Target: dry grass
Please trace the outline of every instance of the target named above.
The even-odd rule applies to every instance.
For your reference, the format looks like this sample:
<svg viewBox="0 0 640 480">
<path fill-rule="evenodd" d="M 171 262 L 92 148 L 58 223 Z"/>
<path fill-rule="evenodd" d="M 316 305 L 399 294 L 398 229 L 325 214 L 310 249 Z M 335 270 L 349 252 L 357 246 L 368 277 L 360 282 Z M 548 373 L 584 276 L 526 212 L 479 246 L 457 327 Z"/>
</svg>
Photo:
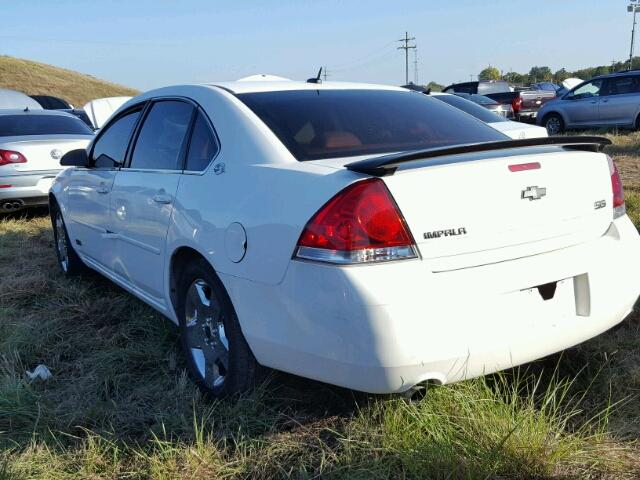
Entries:
<svg viewBox="0 0 640 480">
<path fill-rule="evenodd" d="M 614 330 L 563 353 L 514 371 L 449 386 L 433 388 L 425 400 L 409 405 L 398 399 L 376 398 L 281 374 L 253 394 L 225 402 L 212 402 L 203 398 L 186 376 L 173 326 L 148 307 L 100 277 L 68 281 L 59 275 L 55 262 L 47 212 L 36 212 L 27 217 L 10 217 L 0 221 L 0 479 L 249 478 L 585 478 L 640 478 L 640 416 L 637 405 L 640 392 L 640 317 L 636 314 Z M 626 181 L 632 186 L 640 185 L 637 173 L 639 137 L 636 133 L 615 137 L 615 153 Z M 55 375 L 49 382 L 29 381 L 24 372 L 44 362 Z M 640 192 L 628 189 L 628 207 L 637 225 L 640 221 Z"/>
<path fill-rule="evenodd" d="M 37 62 L 5 56 L 0 56 L 0 88 L 7 88 L 33 95 L 38 94 L 58 96 L 72 103 L 76 108 L 80 108 L 91 99 L 114 96 L 133 96 L 139 93 L 137 90 L 101 80 L 91 76 L 49 65 Z"/>
</svg>

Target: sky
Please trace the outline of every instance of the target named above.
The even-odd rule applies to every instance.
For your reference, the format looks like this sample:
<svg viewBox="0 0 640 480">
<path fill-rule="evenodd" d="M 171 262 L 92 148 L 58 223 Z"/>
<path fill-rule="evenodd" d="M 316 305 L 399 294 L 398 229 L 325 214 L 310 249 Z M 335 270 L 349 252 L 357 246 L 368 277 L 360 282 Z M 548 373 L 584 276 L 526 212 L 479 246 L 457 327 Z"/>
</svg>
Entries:
<svg viewBox="0 0 640 480">
<path fill-rule="evenodd" d="M 99 0 L 0 0 L 0 54 L 38 61 L 78 71 L 142 90 L 174 84 L 232 80 L 258 73 L 267 73 L 295 79 L 306 79 L 315 75 L 320 66 L 327 66 L 329 80 L 358 81 L 398 85 L 405 81 L 404 51 L 396 49 L 406 30 L 417 45 L 418 79 L 421 84 L 432 80 L 445 84 L 466 80 L 489 64 L 505 71 L 527 72 L 532 65 L 547 65 L 554 71 L 562 67 L 570 70 L 628 59 L 632 21 L 624 0 L 455 0 L 352 1 L 266 0 L 207 1 L 203 0 Z M 414 80 L 413 55 L 410 51 L 410 80 Z"/>
</svg>

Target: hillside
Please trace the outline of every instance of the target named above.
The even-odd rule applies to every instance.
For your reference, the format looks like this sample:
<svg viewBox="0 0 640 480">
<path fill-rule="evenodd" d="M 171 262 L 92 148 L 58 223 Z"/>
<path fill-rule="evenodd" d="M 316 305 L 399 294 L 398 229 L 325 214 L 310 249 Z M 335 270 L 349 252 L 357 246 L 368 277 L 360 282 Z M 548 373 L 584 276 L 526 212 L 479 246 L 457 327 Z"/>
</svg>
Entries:
<svg viewBox="0 0 640 480">
<path fill-rule="evenodd" d="M 30 94 L 41 94 L 57 96 L 65 99 L 77 107 L 81 107 L 88 101 L 96 98 L 138 94 L 137 90 L 101 80 L 91 76 L 49 65 L 42 63 L 5 56 L 0 56 L 0 88 L 8 88 Z"/>
</svg>

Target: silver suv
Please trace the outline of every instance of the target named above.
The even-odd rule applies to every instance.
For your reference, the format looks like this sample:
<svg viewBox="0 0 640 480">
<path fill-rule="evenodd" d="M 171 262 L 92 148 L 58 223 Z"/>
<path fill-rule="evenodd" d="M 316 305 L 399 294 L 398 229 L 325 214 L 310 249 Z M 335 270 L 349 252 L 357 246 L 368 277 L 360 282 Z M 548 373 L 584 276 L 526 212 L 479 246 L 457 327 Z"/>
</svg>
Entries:
<svg viewBox="0 0 640 480">
<path fill-rule="evenodd" d="M 561 133 L 566 128 L 585 128 L 614 126 L 640 129 L 640 71 L 628 71 L 609 75 L 596 77 L 577 86 L 562 96 L 545 104 L 538 113 L 537 123 L 545 127 L 550 135 Z"/>
</svg>

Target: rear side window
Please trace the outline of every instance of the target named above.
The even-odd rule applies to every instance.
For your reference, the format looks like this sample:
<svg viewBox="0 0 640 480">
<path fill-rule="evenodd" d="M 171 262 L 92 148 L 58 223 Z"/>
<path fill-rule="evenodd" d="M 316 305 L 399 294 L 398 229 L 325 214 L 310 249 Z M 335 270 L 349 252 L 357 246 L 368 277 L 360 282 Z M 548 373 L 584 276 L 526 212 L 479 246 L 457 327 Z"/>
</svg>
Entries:
<svg viewBox="0 0 640 480">
<path fill-rule="evenodd" d="M 624 76 L 625 77 L 611 78 L 607 80 L 608 88 L 608 95 L 618 95 L 623 94 L 634 93 L 639 91 L 639 81 L 638 77 Z"/>
<path fill-rule="evenodd" d="M 506 137 L 480 121 L 440 101 L 423 94 L 409 91 L 381 90 L 300 90 L 290 91 L 247 93 L 237 95 L 275 134 L 299 161 L 407 151 L 471 143 L 502 140 Z"/>
<path fill-rule="evenodd" d="M 192 171 L 201 171 L 207 168 L 209 164 L 218 151 L 218 144 L 212 131 L 202 113 L 198 112 L 196 120 L 194 123 L 193 131 L 188 151 L 186 165 L 185 169 Z"/>
<path fill-rule="evenodd" d="M 94 144 L 92 156 L 94 166 L 99 167 L 114 167 L 123 163 L 130 137 L 142 110 L 141 107 L 118 118 L 107 125 Z"/>
<path fill-rule="evenodd" d="M 16 136 L 39 135 L 90 135 L 94 133 L 80 120 L 76 118 L 60 115 L 36 115 L 24 114 L 22 115 L 0 115 L 0 136 Z"/>
<path fill-rule="evenodd" d="M 181 154 L 184 150 L 185 139 L 191 120 L 194 108 L 191 104 L 181 101 L 167 100 L 154 103 L 144 121 L 134 148 L 130 167 L 144 169 L 177 170 L 182 168 L 182 159 Z"/>
</svg>

